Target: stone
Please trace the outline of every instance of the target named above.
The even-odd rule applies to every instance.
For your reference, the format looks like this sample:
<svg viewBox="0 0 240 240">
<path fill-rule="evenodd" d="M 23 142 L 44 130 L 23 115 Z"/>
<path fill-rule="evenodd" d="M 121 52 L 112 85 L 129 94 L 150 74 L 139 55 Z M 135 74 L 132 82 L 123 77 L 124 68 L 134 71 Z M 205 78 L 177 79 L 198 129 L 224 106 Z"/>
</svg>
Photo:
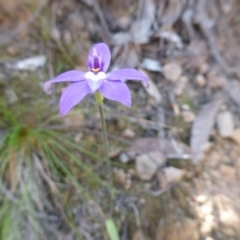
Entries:
<svg viewBox="0 0 240 240">
<path fill-rule="evenodd" d="M 202 74 L 206 74 L 209 69 L 209 66 L 206 62 L 202 64 L 199 68 L 199 72 Z"/>
<path fill-rule="evenodd" d="M 233 140 L 240 146 L 240 128 L 236 129 L 235 129 L 231 136 L 228 136 Z"/>
<path fill-rule="evenodd" d="M 151 152 L 142 154 L 136 157 L 136 170 L 139 178 L 143 180 L 151 180 L 151 179 L 157 171 L 157 169 L 165 163 L 165 156 L 159 151 L 153 151 Z"/>
<path fill-rule="evenodd" d="M 221 164 L 223 165 L 220 165 L 219 170 L 222 175 L 223 176 L 229 178 L 234 178 L 236 174 L 236 169 L 232 167 L 225 164 Z"/>
<path fill-rule="evenodd" d="M 150 239 L 146 236 L 144 234 L 140 228 L 139 230 L 138 230 L 134 233 L 133 240 L 148 240 Z"/>
<path fill-rule="evenodd" d="M 178 182 L 183 178 L 187 171 L 180 169 L 170 166 L 171 167 L 167 167 L 162 170 L 159 170 L 157 174 L 158 179 L 159 183 L 160 184 L 162 188 L 166 188 L 169 184 Z"/>
<path fill-rule="evenodd" d="M 114 149 L 116 150 L 111 150 L 109 153 L 109 158 L 112 159 L 113 159 L 119 156 L 120 152 L 120 149 Z"/>
<path fill-rule="evenodd" d="M 132 180 L 130 179 L 126 179 L 124 186 L 124 189 L 129 190 L 132 186 Z"/>
<path fill-rule="evenodd" d="M 195 200 L 199 203 L 203 203 L 207 201 L 207 197 L 204 195 L 200 195 L 196 196 Z"/>
<path fill-rule="evenodd" d="M 164 66 L 162 71 L 164 76 L 166 79 L 167 80 L 172 82 L 176 82 L 181 76 L 182 72 L 182 70 L 181 66 L 177 63 L 171 62 L 173 63 L 168 63 L 165 65 Z"/>
<path fill-rule="evenodd" d="M 85 116 L 82 114 L 68 114 L 63 120 L 64 124 L 67 126 L 75 126 L 79 125 L 79 123 L 83 122 L 85 120 Z"/>
<path fill-rule="evenodd" d="M 209 72 L 207 76 L 208 81 L 206 82 L 208 82 L 208 86 L 213 89 L 215 89 L 222 88 L 227 82 L 227 78 L 222 74 L 218 68 L 219 67 L 213 67 Z"/>
<path fill-rule="evenodd" d="M 130 159 L 129 160 L 129 156 L 125 153 L 124 152 L 120 154 L 119 157 L 119 161 L 123 163 L 128 163 Z"/>
<path fill-rule="evenodd" d="M 217 119 L 217 124 L 218 132 L 221 137 L 227 137 L 231 136 L 234 130 L 234 122 L 232 113 L 228 111 L 223 112 L 219 113 L 218 112 Z"/>
<path fill-rule="evenodd" d="M 127 128 L 122 132 L 121 136 L 122 134 L 122 138 L 123 137 L 131 139 L 134 138 L 136 134 L 135 133 L 132 129 Z"/>
<path fill-rule="evenodd" d="M 214 170 L 214 169 L 218 168 L 217 167 L 221 162 L 221 155 L 216 151 L 212 151 L 210 157 L 209 154 L 206 154 L 206 156 L 207 166 Z"/>
<path fill-rule="evenodd" d="M 197 75 L 195 80 L 198 86 L 200 87 L 204 87 L 206 84 L 206 80 L 204 76 L 200 74 L 198 75 Z"/>
<path fill-rule="evenodd" d="M 19 48 L 16 47 L 11 45 L 12 46 L 8 46 L 7 48 L 7 52 L 12 56 L 15 56 L 19 54 L 20 51 Z"/>
<path fill-rule="evenodd" d="M 63 32 L 63 38 L 65 43 L 69 45 L 72 43 L 72 36 L 70 31 L 66 30 Z"/>
<path fill-rule="evenodd" d="M 188 82 L 189 81 L 187 77 L 185 76 L 181 76 L 178 80 L 176 84 L 175 83 L 174 94 L 178 97 L 182 95 L 185 89 L 186 85 Z"/>
<path fill-rule="evenodd" d="M 77 133 L 74 138 L 74 141 L 78 143 L 82 140 L 83 136 L 83 133 L 81 132 L 79 133 Z"/>
<path fill-rule="evenodd" d="M 181 113 L 182 119 L 183 117 L 184 122 L 189 123 L 193 122 L 194 121 L 196 117 L 194 113 L 191 111 L 185 110 L 187 111 L 182 111 Z"/>
<path fill-rule="evenodd" d="M 200 238 L 198 230 L 199 230 L 198 222 L 189 218 L 183 218 L 183 217 L 177 221 L 173 221 L 173 223 L 171 226 L 171 228 L 167 228 L 163 226 L 158 227 L 157 236 L 156 240 L 161 240 L 165 239 L 170 240 L 199 240 Z"/>
<path fill-rule="evenodd" d="M 126 122 L 122 119 L 118 119 L 118 121 L 117 125 L 120 130 L 122 130 L 126 128 Z"/>
<path fill-rule="evenodd" d="M 9 89 L 6 89 L 4 92 L 5 95 L 9 104 L 14 104 L 18 99 L 16 94 L 13 90 Z"/>
<path fill-rule="evenodd" d="M 125 184 L 126 179 L 126 175 L 123 169 L 118 169 L 114 171 L 114 178 L 116 181 L 117 182 L 123 184 Z"/>
<path fill-rule="evenodd" d="M 150 71 L 156 72 L 160 72 L 162 69 L 162 68 L 159 61 L 155 59 L 148 58 L 144 58 L 141 64 L 141 67 L 146 69 Z"/>
<path fill-rule="evenodd" d="M 60 41 L 59 40 L 61 37 L 61 33 L 57 27 L 55 26 L 51 28 L 50 34 L 52 39 L 56 41 Z"/>
</svg>

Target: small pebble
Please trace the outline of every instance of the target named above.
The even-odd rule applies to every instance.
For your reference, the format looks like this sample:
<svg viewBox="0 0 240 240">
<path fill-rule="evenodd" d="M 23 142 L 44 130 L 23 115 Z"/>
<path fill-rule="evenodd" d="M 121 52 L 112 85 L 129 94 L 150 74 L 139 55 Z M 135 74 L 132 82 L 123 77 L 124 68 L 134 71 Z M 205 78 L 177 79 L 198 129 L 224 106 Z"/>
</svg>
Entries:
<svg viewBox="0 0 240 240">
<path fill-rule="evenodd" d="M 180 77 L 182 73 L 182 69 L 180 65 L 177 63 L 175 63 L 171 62 L 173 63 L 168 63 L 163 67 L 163 71 L 162 71 L 164 76 L 166 79 L 167 80 L 172 82 L 176 82 Z"/>
<path fill-rule="evenodd" d="M 126 180 L 126 175 L 123 169 L 119 169 L 115 171 L 114 176 L 115 179 L 118 183 L 125 184 Z"/>
<path fill-rule="evenodd" d="M 228 111 L 224 111 L 226 112 L 222 112 L 217 115 L 217 126 L 219 134 L 222 137 L 230 137 L 234 131 L 234 122 L 232 113 Z"/>
<path fill-rule="evenodd" d="M 119 157 L 120 162 L 123 163 L 128 163 L 130 159 L 129 158 L 127 154 L 125 153 L 121 153 Z"/>
<path fill-rule="evenodd" d="M 12 55 L 10 56 L 15 56 L 19 54 L 19 49 L 16 47 L 12 46 L 8 46 L 7 49 L 8 54 Z"/>
<path fill-rule="evenodd" d="M 132 129 L 127 128 L 127 129 L 124 130 L 121 135 L 123 136 L 121 137 L 132 139 L 130 138 L 134 138 L 136 134 L 135 133 Z"/>
<path fill-rule="evenodd" d="M 206 80 L 204 76 L 202 75 L 197 75 L 195 80 L 198 86 L 200 87 L 204 87 L 206 84 Z"/>
<path fill-rule="evenodd" d="M 189 123 L 193 122 L 194 121 L 196 117 L 194 113 L 190 111 L 182 111 L 181 113 L 182 119 L 183 117 L 184 122 Z"/>
<path fill-rule="evenodd" d="M 207 199 L 208 198 L 204 195 L 199 195 L 196 197 L 196 201 L 199 203 L 204 203 Z"/>
<path fill-rule="evenodd" d="M 74 138 L 75 142 L 80 142 L 80 141 L 83 137 L 83 133 L 79 132 L 81 133 L 77 133 Z"/>
</svg>

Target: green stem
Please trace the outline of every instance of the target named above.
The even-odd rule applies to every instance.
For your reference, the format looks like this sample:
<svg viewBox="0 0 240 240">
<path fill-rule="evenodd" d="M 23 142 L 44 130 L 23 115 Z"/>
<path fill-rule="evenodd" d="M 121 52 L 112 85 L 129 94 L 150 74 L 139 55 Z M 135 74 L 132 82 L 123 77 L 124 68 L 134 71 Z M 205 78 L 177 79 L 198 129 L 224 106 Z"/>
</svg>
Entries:
<svg viewBox="0 0 240 240">
<path fill-rule="evenodd" d="M 105 160 L 108 170 L 108 179 L 110 183 L 111 205 L 110 203 L 110 213 L 112 216 L 113 208 L 113 204 L 115 196 L 114 188 L 113 183 L 113 176 L 110 159 L 109 158 L 109 149 L 108 140 L 107 136 L 106 125 L 103 108 L 103 96 L 98 92 L 96 92 L 95 97 L 96 97 L 96 101 L 98 105 L 101 120 L 102 130 L 102 134 L 104 146 L 105 156 Z"/>
</svg>

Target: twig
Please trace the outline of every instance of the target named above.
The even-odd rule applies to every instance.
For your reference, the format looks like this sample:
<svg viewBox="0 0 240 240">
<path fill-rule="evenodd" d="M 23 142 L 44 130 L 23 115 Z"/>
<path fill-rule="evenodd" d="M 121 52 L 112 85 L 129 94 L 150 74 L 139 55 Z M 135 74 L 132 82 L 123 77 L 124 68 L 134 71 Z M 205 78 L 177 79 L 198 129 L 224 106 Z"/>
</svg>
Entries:
<svg viewBox="0 0 240 240">
<path fill-rule="evenodd" d="M 97 0 L 80 0 L 80 2 L 82 2 L 86 4 L 90 7 L 92 7 L 98 17 L 100 21 L 100 23 L 103 29 L 105 37 L 104 41 L 109 44 L 109 43 L 113 43 L 112 36 L 110 32 L 105 18 L 99 5 Z"/>
<path fill-rule="evenodd" d="M 167 192 L 171 189 L 176 186 L 175 182 L 174 184 L 169 184 L 166 188 L 157 190 L 155 191 L 149 190 L 144 191 L 152 196 L 157 197 L 158 197 L 163 194 Z"/>
<path fill-rule="evenodd" d="M 139 211 L 135 204 L 134 203 L 130 203 L 131 208 L 133 209 L 136 221 L 136 224 L 137 228 L 141 228 L 141 223 Z"/>
<path fill-rule="evenodd" d="M 13 193 L 6 188 L 3 183 L 0 182 L 0 189 L 7 198 L 9 200 L 15 203 L 17 203 L 19 200 L 15 197 Z"/>
<path fill-rule="evenodd" d="M 33 154 L 33 159 L 36 166 L 39 172 L 42 177 L 47 183 L 53 192 L 53 193 L 58 194 L 59 194 L 59 193 L 58 189 L 54 183 L 45 172 L 42 165 L 39 160 L 39 159 L 36 154 Z"/>
<path fill-rule="evenodd" d="M 78 228 L 80 233 L 83 235 L 86 240 L 94 240 L 91 236 L 83 227 L 80 227 Z"/>
<path fill-rule="evenodd" d="M 48 215 L 46 213 L 40 212 L 34 212 L 34 214 L 37 218 L 47 220 L 54 222 L 60 221 L 58 220 L 60 219 L 56 216 Z"/>
<path fill-rule="evenodd" d="M 106 20 L 98 3 L 98 1 L 94 0 L 93 0 L 94 2 L 93 6 L 94 10 L 98 16 L 99 19 L 106 36 L 105 42 L 106 41 L 108 43 L 112 43 L 112 37 L 107 24 Z"/>
<path fill-rule="evenodd" d="M 72 67 L 75 67 L 75 64 L 68 53 L 67 52 L 65 48 L 60 39 L 56 39 L 58 40 L 55 40 L 59 49 L 62 53 L 65 58 Z"/>
<path fill-rule="evenodd" d="M 48 66 L 49 78 L 49 79 L 53 79 L 54 77 L 54 73 L 52 63 L 52 53 L 49 49 L 48 53 L 48 57 L 49 61 L 47 68 Z M 57 102 L 56 97 L 56 91 L 55 84 L 52 85 L 51 98 L 51 103 L 52 105 L 56 105 Z"/>
</svg>

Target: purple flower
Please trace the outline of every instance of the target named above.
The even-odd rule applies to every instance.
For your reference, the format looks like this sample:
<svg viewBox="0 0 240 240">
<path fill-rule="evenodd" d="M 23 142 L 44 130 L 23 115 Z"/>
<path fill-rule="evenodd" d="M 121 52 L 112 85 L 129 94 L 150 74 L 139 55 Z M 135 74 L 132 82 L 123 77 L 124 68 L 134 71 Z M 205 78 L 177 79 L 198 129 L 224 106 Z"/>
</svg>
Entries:
<svg viewBox="0 0 240 240">
<path fill-rule="evenodd" d="M 128 107 L 132 106 L 131 105 L 131 95 L 128 87 L 124 82 L 124 80 L 143 80 L 147 85 L 148 81 L 145 75 L 134 69 L 128 69 L 128 68 L 117 70 L 107 73 L 106 72 L 110 64 L 111 54 L 108 46 L 104 43 L 98 43 L 93 46 L 90 52 L 87 60 L 88 72 L 84 72 L 76 70 L 72 70 L 61 74 L 55 78 L 49 81 L 45 82 L 44 87 L 44 91 L 49 94 L 52 84 L 58 82 L 72 82 L 63 92 L 60 99 L 60 115 L 64 116 L 77 104 L 87 95 L 91 93 L 95 93 L 98 89 L 102 96 L 108 99 L 118 101 Z"/>
</svg>

